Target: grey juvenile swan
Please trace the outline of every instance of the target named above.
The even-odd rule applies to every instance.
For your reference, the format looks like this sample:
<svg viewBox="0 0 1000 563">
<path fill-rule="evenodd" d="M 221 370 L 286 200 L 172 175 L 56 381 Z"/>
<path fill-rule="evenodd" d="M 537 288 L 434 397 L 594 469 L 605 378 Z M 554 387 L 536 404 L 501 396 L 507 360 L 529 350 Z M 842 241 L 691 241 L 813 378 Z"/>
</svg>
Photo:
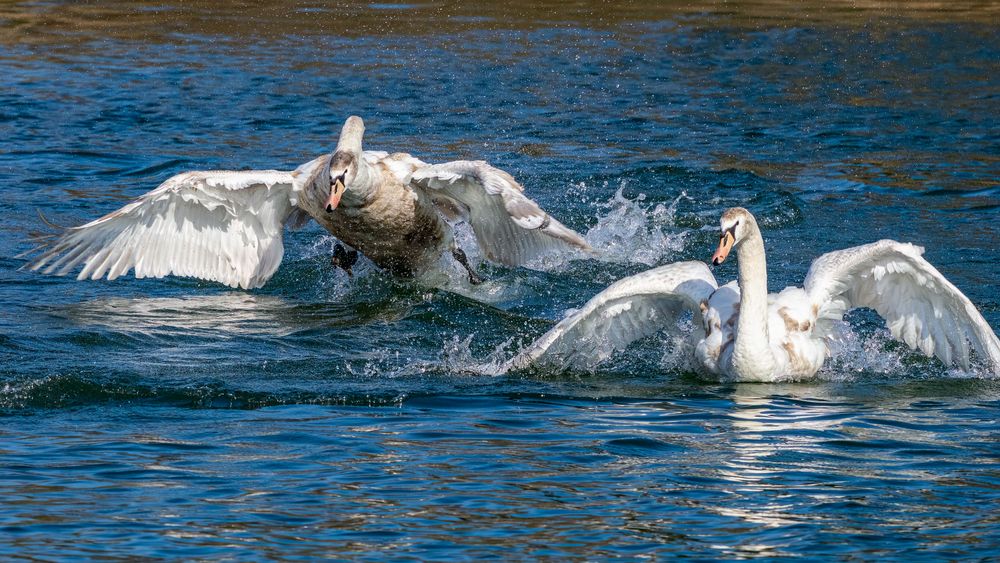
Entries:
<svg viewBox="0 0 1000 563">
<path fill-rule="evenodd" d="M 734 248 L 738 259 L 738 280 L 720 287 L 706 264 L 696 261 L 669 264 L 617 281 L 567 317 L 508 363 L 507 370 L 536 365 L 567 367 L 591 367 L 636 340 L 662 330 L 677 330 L 677 320 L 686 311 L 693 313 L 695 329 L 691 336 L 694 366 L 703 373 L 725 380 L 765 382 L 811 378 L 824 364 L 835 325 L 849 308 L 870 307 L 885 319 L 893 337 L 949 365 L 970 366 L 970 347 L 995 373 L 1000 374 L 1000 341 L 970 300 L 922 257 L 922 247 L 886 240 L 824 254 L 813 262 L 802 287 L 789 287 L 777 294 L 768 294 L 764 243 L 754 216 L 744 208 L 732 208 L 721 215 L 721 241 L 712 261 L 720 265 Z"/>
<path fill-rule="evenodd" d="M 345 122 L 335 152 L 312 160 L 293 171 L 201 171 L 178 174 L 129 204 L 94 221 L 47 238 L 25 268 L 62 276 L 83 265 L 76 279 L 115 279 L 133 269 L 137 278 L 176 275 L 216 281 L 232 287 L 251 288 L 261 287 L 277 270 L 283 255 L 282 233 L 286 223 L 300 224 L 310 217 L 356 251 L 336 246 L 333 261 L 349 272 L 359 250 L 381 268 L 399 276 L 419 276 L 432 268 L 447 251 L 467 269 L 472 283 L 480 281 L 454 240 L 450 221 L 467 220 L 486 258 L 507 265 L 520 265 L 547 252 L 573 249 L 592 250 L 582 237 L 544 212 L 509 174 L 480 161 L 456 161 L 432 166 L 406 154 L 362 150 L 363 120 L 353 115 Z"/>
</svg>

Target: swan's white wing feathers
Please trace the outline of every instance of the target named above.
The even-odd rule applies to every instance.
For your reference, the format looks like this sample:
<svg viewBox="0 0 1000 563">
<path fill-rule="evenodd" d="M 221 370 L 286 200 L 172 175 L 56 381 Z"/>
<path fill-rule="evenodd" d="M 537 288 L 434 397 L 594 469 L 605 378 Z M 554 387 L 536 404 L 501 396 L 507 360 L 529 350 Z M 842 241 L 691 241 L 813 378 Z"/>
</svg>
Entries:
<svg viewBox="0 0 1000 563">
<path fill-rule="evenodd" d="M 429 195 L 445 208 L 445 214 L 450 217 L 457 212 L 462 212 L 474 231 L 479 245 L 488 259 L 507 265 L 521 265 L 548 252 L 576 248 L 591 251 L 590 246 L 579 234 L 558 222 L 522 193 L 524 188 L 509 174 L 482 161 L 456 161 L 418 168 L 411 176 L 411 184 L 426 190 Z"/>
<path fill-rule="evenodd" d="M 662 266 L 618 281 L 594 297 L 580 309 L 570 314 L 549 331 L 511 360 L 509 369 L 518 369 L 537 364 L 565 367 L 589 368 L 606 359 L 615 351 L 623 349 L 633 342 L 663 329 L 671 328 L 685 310 L 693 312 L 696 331 L 702 331 L 701 308 L 717 288 L 717 283 L 707 265 L 701 262 L 691 261 Z"/>
<path fill-rule="evenodd" d="M 25 267 L 63 276 L 82 264 L 78 279 L 114 279 L 134 268 L 136 278 L 176 275 L 216 281 L 232 287 L 252 288 L 262 286 L 278 268 L 283 255 L 282 228 L 296 201 L 291 172 L 268 171 L 216 171 L 183 173 L 170 178 L 157 188 L 118 210 L 84 225 L 68 229 L 38 249 L 42 252 Z"/>
<path fill-rule="evenodd" d="M 970 346 L 996 370 L 1000 370 L 1000 342 L 990 326 L 967 297 L 922 257 L 923 248 L 886 239 L 878 242 L 824 254 L 813 262 L 804 285 L 818 311 L 817 331 L 822 335 L 829 331 L 830 321 L 839 321 L 847 310 L 857 307 L 871 307 L 884 318 L 893 337 L 929 356 L 934 355 L 947 364 L 957 363 L 968 369 L 970 360 Z"/>
</svg>

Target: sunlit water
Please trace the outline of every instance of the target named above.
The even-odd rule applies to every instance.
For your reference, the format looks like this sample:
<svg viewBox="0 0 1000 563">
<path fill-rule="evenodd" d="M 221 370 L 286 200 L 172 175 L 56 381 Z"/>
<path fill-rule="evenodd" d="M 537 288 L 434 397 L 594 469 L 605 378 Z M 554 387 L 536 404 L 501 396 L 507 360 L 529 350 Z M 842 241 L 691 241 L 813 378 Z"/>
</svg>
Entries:
<svg viewBox="0 0 1000 563">
<path fill-rule="evenodd" d="M 706 5 L 635 4 L 620 11 L 595 3 L 463 7 L 410 3 L 347 8 L 277 4 L 264 11 L 231 4 L 13 4 L 0 8 L 0 205 L 6 226 L 0 240 L 0 557 L 316 558 L 573 559 L 680 555 L 719 558 L 795 555 L 863 559 L 958 559 L 995 556 L 1000 545 L 996 506 L 1000 505 L 1000 382 L 986 373 L 951 371 L 889 339 L 877 316 L 859 311 L 842 349 L 814 381 L 791 385 L 719 385 L 685 372 L 669 337 L 641 341 L 594 372 L 494 374 L 503 361 L 610 282 L 653 266 L 712 254 L 720 211 L 741 204 L 756 212 L 765 233 L 772 290 L 801 282 L 812 259 L 823 252 L 888 237 L 924 245 L 927 258 L 972 299 L 994 327 L 999 326 L 1000 56 L 996 7 L 969 1 L 904 13 L 765 2 L 728 10 Z M 79 282 L 18 271 L 31 233 L 45 229 L 36 209 L 58 224 L 77 224 L 110 211 L 184 169 L 291 168 L 332 148 L 341 121 L 354 112 L 367 118 L 369 149 L 406 150 L 427 161 L 481 157 L 513 173 L 545 207 L 602 251 L 596 258 L 545 260 L 538 271 L 480 265 L 488 283 L 473 289 L 454 270 L 449 292 L 391 280 L 363 261 L 352 279 L 328 264 L 334 242 L 317 227 L 288 233 L 283 268 L 262 290 L 244 292 L 186 279 Z M 736 268 L 726 263 L 716 274 L 728 281 Z"/>
</svg>

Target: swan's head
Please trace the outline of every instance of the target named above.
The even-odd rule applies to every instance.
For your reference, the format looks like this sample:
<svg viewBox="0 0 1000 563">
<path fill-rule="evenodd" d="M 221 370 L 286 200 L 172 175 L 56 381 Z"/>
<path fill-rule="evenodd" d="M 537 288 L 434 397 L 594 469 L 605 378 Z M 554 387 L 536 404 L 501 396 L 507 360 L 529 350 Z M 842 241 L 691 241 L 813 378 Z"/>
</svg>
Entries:
<svg viewBox="0 0 1000 563">
<path fill-rule="evenodd" d="M 343 126 L 336 150 L 331 156 L 326 171 L 327 176 L 330 182 L 330 194 L 324 207 L 327 212 L 333 212 L 338 206 L 347 187 L 353 183 L 357 176 L 362 155 L 362 140 L 364 133 L 364 122 L 360 117 L 350 116 Z"/>
<path fill-rule="evenodd" d="M 720 220 L 721 234 L 719 246 L 712 257 L 712 265 L 719 265 L 723 263 L 732 249 L 740 245 L 748 236 L 756 224 L 753 215 L 746 209 L 737 207 L 726 210 Z"/>
</svg>

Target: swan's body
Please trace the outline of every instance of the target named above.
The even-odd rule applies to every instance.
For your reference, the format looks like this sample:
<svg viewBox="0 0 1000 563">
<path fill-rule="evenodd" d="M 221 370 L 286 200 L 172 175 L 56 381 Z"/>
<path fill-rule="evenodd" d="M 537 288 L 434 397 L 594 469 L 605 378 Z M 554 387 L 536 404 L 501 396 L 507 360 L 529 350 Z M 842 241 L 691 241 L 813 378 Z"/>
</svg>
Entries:
<svg viewBox="0 0 1000 563">
<path fill-rule="evenodd" d="M 570 315 L 511 361 L 510 369 L 539 364 L 567 367 L 590 367 L 638 339 L 663 329 L 672 329 L 687 310 L 693 313 L 695 330 L 690 334 L 694 368 L 723 380 L 752 381 L 794 380 L 810 377 L 819 370 L 830 353 L 829 342 L 847 309 L 870 306 L 886 320 L 892 336 L 948 364 L 970 365 L 970 349 L 995 372 L 1000 374 L 1000 341 L 972 303 L 921 256 L 922 248 L 889 240 L 824 254 L 814 261 L 802 288 L 789 287 L 777 294 L 768 294 L 763 240 L 754 217 L 743 208 L 727 210 L 722 219 L 723 238 L 713 262 L 720 263 L 735 246 L 739 271 L 738 281 L 719 287 L 706 263 L 685 262 L 662 266 L 617 282 Z"/>
<path fill-rule="evenodd" d="M 340 203 L 333 211 L 325 211 L 328 196 L 325 186 L 304 193 L 299 206 L 340 241 L 360 251 L 382 268 L 396 275 L 408 277 L 421 274 L 438 261 L 451 242 L 451 228 L 441 215 L 428 194 L 412 185 L 409 180 L 413 173 L 428 165 L 408 155 L 400 153 L 389 155 L 385 153 L 364 151 L 360 160 L 367 169 L 364 191 L 352 186 L 348 186 Z M 323 164 L 321 158 L 314 168 L 321 169 Z"/>
<path fill-rule="evenodd" d="M 63 276 L 82 264 L 78 279 L 114 279 L 133 269 L 137 278 L 176 275 L 216 281 L 233 287 L 252 288 L 261 286 L 276 272 L 283 255 L 282 233 L 286 223 L 299 224 L 311 217 L 340 240 L 368 256 L 377 266 L 399 276 L 418 276 L 433 268 L 448 249 L 467 267 L 462 251 L 455 246 L 450 221 L 464 220 L 469 222 L 487 258 L 506 265 L 521 265 L 546 252 L 575 248 L 591 249 L 579 235 L 552 218 L 523 194 L 523 188 L 507 173 L 480 161 L 458 161 L 432 166 L 406 154 L 362 150 L 363 122 L 354 116 L 346 121 L 336 151 L 311 161 L 290 172 L 270 170 L 189 172 L 176 175 L 130 204 L 95 221 L 65 231 L 47 241 L 27 268 Z"/>
</svg>

